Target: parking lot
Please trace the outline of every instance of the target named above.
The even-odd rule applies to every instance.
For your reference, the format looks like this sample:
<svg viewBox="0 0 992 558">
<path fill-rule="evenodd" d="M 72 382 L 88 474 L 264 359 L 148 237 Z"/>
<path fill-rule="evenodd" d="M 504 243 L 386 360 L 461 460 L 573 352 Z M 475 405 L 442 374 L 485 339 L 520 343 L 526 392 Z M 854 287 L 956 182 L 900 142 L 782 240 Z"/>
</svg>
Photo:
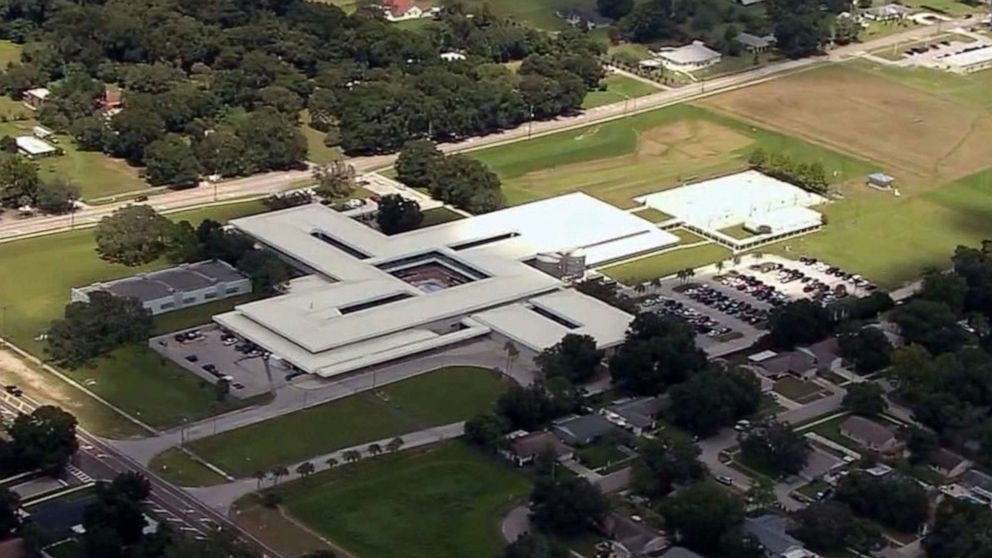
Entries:
<svg viewBox="0 0 992 558">
<path fill-rule="evenodd" d="M 287 376 L 293 373 L 283 363 L 269 359 L 263 352 L 252 346 L 226 334 L 217 326 L 208 326 L 152 338 L 149 342 L 150 346 L 160 354 L 211 383 L 224 379 L 231 383 L 230 394 L 240 398 L 251 397 L 277 389 L 287 383 Z"/>
</svg>

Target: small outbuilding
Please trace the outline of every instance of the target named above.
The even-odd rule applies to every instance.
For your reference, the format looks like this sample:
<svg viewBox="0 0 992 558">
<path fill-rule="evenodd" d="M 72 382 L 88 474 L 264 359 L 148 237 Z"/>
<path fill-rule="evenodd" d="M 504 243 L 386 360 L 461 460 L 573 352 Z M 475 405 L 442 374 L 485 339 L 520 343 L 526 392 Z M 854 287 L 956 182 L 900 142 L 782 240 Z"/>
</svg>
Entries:
<svg viewBox="0 0 992 558">
<path fill-rule="evenodd" d="M 894 177 L 882 172 L 876 172 L 868 175 L 867 179 L 870 186 L 888 190 L 892 188 L 895 181 Z"/>
</svg>

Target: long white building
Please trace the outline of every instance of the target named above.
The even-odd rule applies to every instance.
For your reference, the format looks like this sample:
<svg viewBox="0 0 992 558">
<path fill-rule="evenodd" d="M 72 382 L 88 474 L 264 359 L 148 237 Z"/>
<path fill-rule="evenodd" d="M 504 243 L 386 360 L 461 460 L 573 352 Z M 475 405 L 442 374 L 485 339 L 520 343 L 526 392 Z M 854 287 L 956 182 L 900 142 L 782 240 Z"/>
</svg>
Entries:
<svg viewBox="0 0 992 558">
<path fill-rule="evenodd" d="M 679 239 L 648 222 L 580 192 L 389 237 L 329 208 L 311 205 L 235 220 L 230 224 L 291 261 L 308 275 L 290 282 L 287 294 L 237 307 L 234 311 L 214 317 L 219 324 L 308 372 L 329 377 L 497 332 L 532 350 L 540 351 L 558 342 L 566 333 L 590 334 L 603 349 L 620 343 L 632 316 L 564 286 L 560 279 L 533 266 L 539 256 L 562 252 L 590 267 L 675 245 Z"/>
</svg>

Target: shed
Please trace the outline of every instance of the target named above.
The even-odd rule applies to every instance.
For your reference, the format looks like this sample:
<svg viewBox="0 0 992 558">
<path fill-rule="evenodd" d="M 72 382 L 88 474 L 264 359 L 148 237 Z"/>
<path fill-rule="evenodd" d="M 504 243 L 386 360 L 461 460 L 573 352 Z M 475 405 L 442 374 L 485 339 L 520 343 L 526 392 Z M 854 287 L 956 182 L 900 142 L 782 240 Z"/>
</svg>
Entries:
<svg viewBox="0 0 992 558">
<path fill-rule="evenodd" d="M 890 189 L 894 185 L 895 178 L 885 173 L 877 172 L 868 175 L 868 184 L 879 188 Z"/>
</svg>

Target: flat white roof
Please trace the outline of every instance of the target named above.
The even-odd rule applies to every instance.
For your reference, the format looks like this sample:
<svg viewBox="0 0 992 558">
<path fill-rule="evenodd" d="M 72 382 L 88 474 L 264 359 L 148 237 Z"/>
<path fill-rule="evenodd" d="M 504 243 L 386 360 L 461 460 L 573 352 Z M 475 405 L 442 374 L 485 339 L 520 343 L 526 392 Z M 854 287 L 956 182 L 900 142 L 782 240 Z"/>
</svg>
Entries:
<svg viewBox="0 0 992 558">
<path fill-rule="evenodd" d="M 401 347 L 431 348 L 453 342 L 450 328 L 470 315 L 517 303 L 563 306 L 557 311 L 582 324 L 595 337 L 611 344 L 623 336 L 630 316 L 577 292 L 565 291 L 560 281 L 525 263 L 542 252 L 582 251 L 589 266 L 677 244 L 678 239 L 647 221 L 580 192 L 389 237 L 332 209 L 314 204 L 231 221 L 232 226 L 309 268 L 313 275 L 292 281 L 287 294 L 238 306 L 234 312 L 215 317 L 218 322 L 306 370 L 326 375 L 348 371 L 348 366 L 368 363 Z M 391 274 L 394 268 L 425 262 L 454 271 L 472 279 L 435 290 L 418 287 Z M 560 324 L 535 314 L 553 345 L 561 338 Z M 481 326 L 472 329 L 476 336 L 490 331 Z M 537 322 L 521 321 L 521 327 L 536 327 Z M 525 338 L 534 339 L 538 333 L 526 333 Z"/>
<path fill-rule="evenodd" d="M 747 221 L 778 210 L 791 207 L 812 207 L 826 202 L 826 198 L 752 170 L 660 192 L 641 197 L 635 200 L 703 229 L 717 230 L 742 224 Z"/>
<path fill-rule="evenodd" d="M 42 155 L 52 153 L 57 151 L 57 148 L 33 136 L 19 136 L 15 138 L 16 147 L 31 155 Z"/>
<path fill-rule="evenodd" d="M 710 62 L 721 57 L 721 53 L 709 48 L 703 43 L 699 41 L 694 41 L 693 43 L 669 50 L 663 50 L 658 52 L 659 57 L 674 64 L 682 65 L 699 64 Z"/>
<path fill-rule="evenodd" d="M 819 212 L 803 207 L 786 207 L 755 216 L 745 221 L 744 228 L 753 232 L 757 232 L 763 227 L 768 227 L 771 234 L 776 234 L 805 229 L 822 224 L 822 216 Z"/>
<path fill-rule="evenodd" d="M 953 67 L 965 68 L 976 65 L 992 62 L 992 45 L 964 52 L 961 52 L 943 57 L 941 61 Z"/>
</svg>

